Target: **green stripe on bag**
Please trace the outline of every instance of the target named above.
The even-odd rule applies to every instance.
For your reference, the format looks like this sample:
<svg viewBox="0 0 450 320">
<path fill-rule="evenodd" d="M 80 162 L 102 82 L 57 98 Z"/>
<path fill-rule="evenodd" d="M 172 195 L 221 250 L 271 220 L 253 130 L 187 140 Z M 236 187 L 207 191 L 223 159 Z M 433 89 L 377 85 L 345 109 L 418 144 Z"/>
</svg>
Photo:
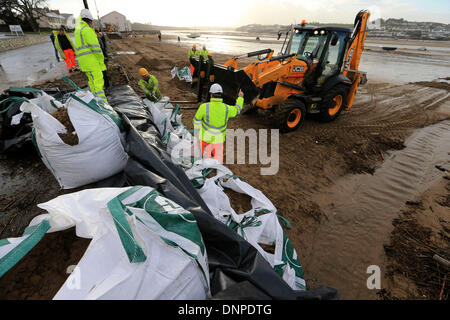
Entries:
<svg viewBox="0 0 450 320">
<path fill-rule="evenodd" d="M 29 235 L 13 249 L 0 259 L 0 278 L 9 270 L 15 265 L 43 238 L 46 233 L 50 228 L 50 224 L 47 220 L 43 220 L 39 225 L 34 226 L 30 229 L 28 228 Z"/>
<path fill-rule="evenodd" d="M 123 246 L 131 263 L 145 262 L 146 256 L 141 246 L 139 245 L 134 236 L 130 226 L 126 218 L 126 208 L 120 200 L 127 197 L 140 189 L 140 187 L 133 187 L 108 202 L 107 206 L 112 216 L 118 233 Z"/>
</svg>

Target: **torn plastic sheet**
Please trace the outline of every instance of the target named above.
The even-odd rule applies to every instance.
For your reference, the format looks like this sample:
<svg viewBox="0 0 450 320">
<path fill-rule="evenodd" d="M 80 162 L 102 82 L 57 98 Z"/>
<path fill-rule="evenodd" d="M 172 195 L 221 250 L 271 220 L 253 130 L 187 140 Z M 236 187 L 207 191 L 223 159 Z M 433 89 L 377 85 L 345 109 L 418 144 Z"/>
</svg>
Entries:
<svg viewBox="0 0 450 320">
<path fill-rule="evenodd" d="M 177 76 L 179 80 L 189 82 L 189 83 L 192 82 L 192 78 L 191 73 L 189 67 L 185 67 L 181 69 L 179 69 L 175 66 L 171 71 L 172 77 L 173 79 L 176 75 Z"/>
<path fill-rule="evenodd" d="M 122 114 L 127 135 L 126 140 L 126 149 L 129 159 L 123 173 L 101 182 L 99 186 L 118 187 L 140 185 L 153 187 L 164 196 L 178 204 L 193 214 L 200 230 L 207 250 L 210 275 L 211 294 L 221 299 L 260 299 L 267 296 L 273 299 L 338 299 L 338 290 L 332 287 L 325 286 L 312 290 L 293 290 L 279 275 L 258 251 L 247 241 L 215 218 L 185 173 L 183 169 L 173 163 L 168 153 L 164 150 L 159 133 L 152 122 L 143 103 L 138 104 L 139 98 L 129 86 L 120 86 L 107 89 L 108 102 L 118 112 Z M 246 290 L 241 291 L 237 288 L 245 284 Z"/>
</svg>

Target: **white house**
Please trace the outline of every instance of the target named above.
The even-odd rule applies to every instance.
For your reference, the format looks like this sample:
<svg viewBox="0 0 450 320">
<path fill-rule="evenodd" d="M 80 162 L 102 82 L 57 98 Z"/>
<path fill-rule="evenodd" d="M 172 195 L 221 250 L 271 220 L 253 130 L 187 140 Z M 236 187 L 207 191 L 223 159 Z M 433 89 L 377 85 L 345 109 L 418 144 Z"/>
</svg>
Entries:
<svg viewBox="0 0 450 320">
<path fill-rule="evenodd" d="M 38 9 L 40 10 L 42 14 L 37 21 L 39 25 L 39 27 L 44 28 L 58 29 L 61 25 L 65 25 L 66 21 L 64 17 L 57 13 L 51 11 L 47 11 L 42 9 Z"/>
<path fill-rule="evenodd" d="M 75 29 L 77 21 L 77 19 L 73 14 L 61 13 L 60 15 L 64 17 L 65 19 L 65 25 L 68 29 L 72 30 Z"/>
<path fill-rule="evenodd" d="M 100 18 L 101 22 L 103 25 L 107 24 L 112 25 L 116 27 L 116 31 L 122 32 L 123 31 L 132 31 L 131 24 L 124 15 L 116 11 L 113 11 Z"/>
<path fill-rule="evenodd" d="M 380 30 L 381 28 L 381 18 L 380 18 L 373 20 L 369 20 L 369 22 L 367 24 L 367 28 L 370 30 Z"/>
</svg>

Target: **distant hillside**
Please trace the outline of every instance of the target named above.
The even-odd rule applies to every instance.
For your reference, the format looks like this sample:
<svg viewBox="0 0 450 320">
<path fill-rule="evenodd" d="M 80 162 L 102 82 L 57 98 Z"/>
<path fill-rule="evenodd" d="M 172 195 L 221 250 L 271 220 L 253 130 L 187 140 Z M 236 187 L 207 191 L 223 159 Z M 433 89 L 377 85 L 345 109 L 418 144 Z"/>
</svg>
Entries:
<svg viewBox="0 0 450 320">
<path fill-rule="evenodd" d="M 291 25 L 280 25 L 276 24 L 272 25 L 250 24 L 248 25 L 242 26 L 236 29 L 236 31 L 244 32 L 259 33 L 276 33 L 280 30 L 284 30 L 288 29 Z M 308 25 L 319 26 L 331 26 L 329 25 L 344 27 L 352 28 L 354 24 L 343 24 L 335 23 L 337 24 L 330 23 L 326 23 L 310 22 L 312 23 L 307 23 Z"/>
<path fill-rule="evenodd" d="M 283 30 L 289 28 L 289 26 L 277 25 L 279 24 L 271 25 L 251 24 L 234 29 L 237 31 L 241 32 L 262 33 L 278 33 L 279 30 Z"/>
<path fill-rule="evenodd" d="M 137 23 L 131 23 L 132 30 L 137 31 L 151 31 L 160 30 L 157 28 L 155 28 L 155 26 L 149 24 Z"/>
</svg>

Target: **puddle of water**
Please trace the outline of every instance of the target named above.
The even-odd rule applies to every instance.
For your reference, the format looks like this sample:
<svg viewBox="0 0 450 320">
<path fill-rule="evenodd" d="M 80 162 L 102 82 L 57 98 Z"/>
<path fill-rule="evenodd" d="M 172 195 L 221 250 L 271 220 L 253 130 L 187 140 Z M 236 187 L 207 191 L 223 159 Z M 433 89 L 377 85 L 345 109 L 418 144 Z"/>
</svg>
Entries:
<svg viewBox="0 0 450 320">
<path fill-rule="evenodd" d="M 407 201 L 422 193 L 442 177 L 442 173 L 434 165 L 448 166 L 450 162 L 450 119 L 434 125 L 418 130 L 405 141 L 406 148 L 393 153 L 373 175 L 354 175 L 343 177 L 332 186 L 313 196 L 313 200 L 320 204 L 322 209 L 329 218 L 319 230 L 315 238 L 312 256 L 305 263 L 306 276 L 311 279 L 312 283 L 333 285 L 339 289 L 342 299 L 376 299 L 376 291 L 367 289 L 366 282 L 368 277 L 367 268 L 371 265 L 379 265 L 383 282 L 385 259 L 383 244 L 388 241 L 392 226 L 392 221 Z"/>
<path fill-rule="evenodd" d="M 57 78 L 62 76 L 68 74 L 67 69 L 63 60 L 58 63 L 56 60 L 53 47 L 50 41 L 22 48 L 8 51 L 0 53 L 0 63 L 2 67 L 0 69 L 0 92 L 11 86 L 29 86 L 39 80 L 45 81 L 51 78 Z"/>
</svg>

